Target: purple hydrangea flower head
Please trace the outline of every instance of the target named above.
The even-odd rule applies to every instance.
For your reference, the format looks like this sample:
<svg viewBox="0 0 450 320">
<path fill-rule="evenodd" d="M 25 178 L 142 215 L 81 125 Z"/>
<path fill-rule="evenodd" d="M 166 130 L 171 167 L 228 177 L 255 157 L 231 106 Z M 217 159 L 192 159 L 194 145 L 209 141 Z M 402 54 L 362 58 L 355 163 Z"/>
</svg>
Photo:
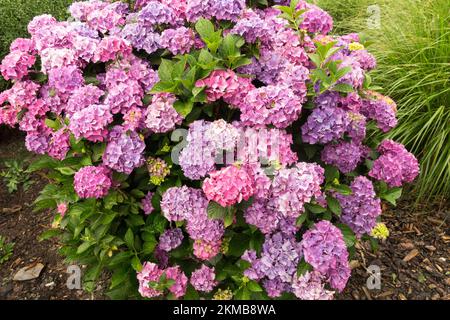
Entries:
<svg viewBox="0 0 450 320">
<path fill-rule="evenodd" d="M 302 127 L 302 135 L 303 141 L 313 145 L 318 143 L 325 144 L 341 138 L 345 132 L 349 124 L 348 114 L 343 110 L 339 108 L 327 107 L 316 107 L 308 118 L 306 123 Z"/>
<path fill-rule="evenodd" d="M 342 208 L 341 220 L 346 224 L 354 231 L 356 235 L 360 237 L 365 234 L 370 232 L 375 226 L 377 217 L 381 215 L 381 203 L 380 199 L 376 198 L 376 194 L 373 187 L 372 182 L 363 176 L 359 176 L 351 183 L 352 195 L 347 195 L 335 194 Z"/>
<path fill-rule="evenodd" d="M 384 140 L 377 149 L 381 155 L 377 160 L 375 160 L 372 168 L 369 173 L 369 176 L 387 183 L 391 187 L 399 187 L 406 183 L 412 182 L 416 178 L 419 173 L 419 165 L 417 160 L 414 155 L 407 151 L 404 146 L 391 140 Z"/>
<path fill-rule="evenodd" d="M 48 83 L 51 88 L 53 88 L 59 92 L 64 93 L 71 93 L 80 87 L 84 84 L 84 79 L 82 73 L 80 69 L 74 66 L 69 66 L 67 67 L 55 68 L 49 71 L 48 76 Z"/>
<path fill-rule="evenodd" d="M 132 46 L 139 50 L 143 50 L 150 54 L 155 52 L 161 48 L 161 35 L 154 31 L 152 27 L 147 27 L 139 23 L 128 23 L 120 32 L 121 37 L 122 37 L 130 42 Z"/>
<path fill-rule="evenodd" d="M 350 268 L 348 262 L 348 253 L 342 233 L 338 228 L 334 226 L 328 221 L 323 220 L 317 223 L 309 230 L 305 233 L 301 242 L 305 261 L 311 265 L 315 270 L 327 278 L 332 287 L 340 291 L 344 289 L 350 275 Z"/>
<path fill-rule="evenodd" d="M 161 205 L 161 209 L 165 217 L 170 221 L 180 221 L 184 220 L 188 217 L 195 214 L 197 210 L 201 211 L 206 210 L 207 206 L 207 201 L 200 189 L 194 189 L 184 186 L 180 187 L 173 187 L 168 189 L 164 194 L 162 198 Z"/>
<path fill-rule="evenodd" d="M 179 227 L 174 229 L 169 229 L 167 230 L 160 236 L 159 241 L 158 247 L 163 250 L 167 252 L 169 252 L 176 248 L 180 246 L 184 238 L 182 231 Z"/>
<path fill-rule="evenodd" d="M 211 0 L 187 0 L 186 15 L 188 21 L 191 22 L 195 22 L 201 18 L 209 19 L 212 15 L 211 8 L 214 2 Z"/>
<path fill-rule="evenodd" d="M 270 234 L 274 232 L 277 228 L 280 220 L 280 214 L 276 211 L 268 207 L 267 201 L 261 200 L 256 200 L 250 207 L 246 209 L 244 217 L 247 223 L 256 226 L 262 233 L 266 234 Z"/>
<path fill-rule="evenodd" d="M 381 95 L 375 92 L 366 92 L 368 99 L 363 101 L 361 113 L 368 118 L 376 121 L 378 126 L 383 132 L 387 132 L 396 126 L 398 122 L 396 116 L 397 111 L 397 107 L 394 101 L 387 97 Z"/>
<path fill-rule="evenodd" d="M 315 33 L 326 34 L 332 30 L 333 26 L 333 20 L 331 16 L 325 11 L 314 5 L 307 4 L 307 10 L 302 16 L 303 20 L 300 26 L 301 28 L 306 30 L 311 33 Z M 302 7 L 302 2 L 305 2 L 301 0 L 297 8 Z"/>
<path fill-rule="evenodd" d="M 93 166 L 87 166 L 82 168 L 75 174 L 74 179 L 74 187 L 76 192 L 80 198 L 97 198 L 97 199 L 105 197 L 107 195 L 112 184 L 111 178 L 111 174 L 110 170 L 102 166 L 97 167 Z"/>
<path fill-rule="evenodd" d="M 91 84 L 80 87 L 74 90 L 71 95 L 67 103 L 65 110 L 69 115 L 71 115 L 78 111 L 79 111 L 91 105 L 98 104 L 100 101 L 100 99 L 105 93 L 97 87 Z"/>
<path fill-rule="evenodd" d="M 218 283 L 215 279 L 215 269 L 207 266 L 203 264 L 200 268 L 194 271 L 191 276 L 190 282 L 194 288 L 198 291 L 206 292 L 210 292 L 216 287 Z"/>
<path fill-rule="evenodd" d="M 335 166 L 343 173 L 348 173 L 356 169 L 362 158 L 364 154 L 364 150 L 362 146 L 358 143 L 342 141 L 336 144 L 331 143 L 325 146 L 321 154 L 321 158 L 324 163 Z"/>
<path fill-rule="evenodd" d="M 122 173 L 129 174 L 135 169 L 143 165 L 144 161 L 143 153 L 145 149 L 145 143 L 135 131 L 128 131 L 120 126 L 116 126 L 110 130 L 105 151 L 103 155 L 103 163 L 110 168 Z"/>
</svg>

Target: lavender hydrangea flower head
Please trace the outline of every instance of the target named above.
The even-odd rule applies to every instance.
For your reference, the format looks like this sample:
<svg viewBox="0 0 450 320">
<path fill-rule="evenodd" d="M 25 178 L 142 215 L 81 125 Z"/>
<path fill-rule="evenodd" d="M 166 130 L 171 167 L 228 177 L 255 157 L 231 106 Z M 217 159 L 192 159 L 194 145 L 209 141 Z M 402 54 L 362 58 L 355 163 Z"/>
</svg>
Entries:
<svg viewBox="0 0 450 320">
<path fill-rule="evenodd" d="M 154 27 L 160 24 L 173 24 L 175 19 L 174 14 L 171 8 L 164 4 L 160 2 L 156 1 L 150 1 L 139 11 L 138 16 L 138 22 L 147 27 Z"/>
<path fill-rule="evenodd" d="M 185 27 L 180 27 L 176 29 L 167 29 L 162 32 L 160 42 L 161 47 L 169 50 L 173 55 L 184 54 L 189 52 L 195 43 L 195 36 L 193 30 Z"/>
<path fill-rule="evenodd" d="M 110 168 L 122 173 L 129 174 L 135 169 L 143 165 L 144 161 L 143 153 L 145 149 L 145 143 L 135 131 L 128 131 L 120 126 L 116 126 L 110 130 L 105 151 L 103 155 L 103 163 Z"/>
<path fill-rule="evenodd" d="M 139 50 L 143 50 L 150 54 L 155 52 L 161 48 L 161 35 L 153 30 L 153 28 L 135 22 L 126 24 L 124 28 L 120 31 L 120 35 L 131 43 L 132 46 Z"/>
<path fill-rule="evenodd" d="M 194 288 L 198 291 L 206 292 L 210 292 L 216 287 L 218 283 L 215 279 L 215 269 L 207 266 L 203 264 L 200 268 L 194 271 L 191 276 L 190 282 Z"/>
<path fill-rule="evenodd" d="M 97 87 L 91 84 L 80 87 L 73 91 L 67 103 L 66 112 L 70 115 L 74 114 L 74 113 L 83 109 L 91 105 L 99 104 L 101 98 L 105 93 Z"/>
<path fill-rule="evenodd" d="M 215 169 L 215 161 L 216 151 L 211 141 L 206 137 L 206 132 L 211 124 L 202 120 L 199 120 L 194 122 L 190 125 L 188 134 L 186 139 L 187 143 L 186 147 L 181 152 L 179 158 L 179 163 L 185 176 L 192 180 L 198 180 L 204 177 Z"/>
<path fill-rule="evenodd" d="M 250 207 L 246 209 L 244 216 L 247 223 L 255 226 L 264 234 L 270 234 L 274 232 L 277 228 L 280 220 L 280 213 L 270 208 L 269 207 L 267 201 L 263 200 L 256 200 Z"/>
<path fill-rule="evenodd" d="M 352 195 L 347 195 L 335 194 L 342 208 L 341 220 L 346 224 L 354 231 L 356 235 L 360 237 L 365 234 L 370 232 L 375 226 L 377 217 L 381 215 L 381 201 L 376 196 L 372 183 L 365 176 L 359 176 L 351 183 Z"/>
<path fill-rule="evenodd" d="M 312 113 L 308 118 L 306 123 L 302 127 L 302 135 L 303 141 L 313 145 L 318 143 L 325 144 L 341 138 L 345 132 L 349 124 L 348 114 L 343 110 L 339 108 L 327 107 L 319 107 L 314 109 Z"/>
<path fill-rule="evenodd" d="M 215 19 L 222 20 L 237 21 L 243 11 L 246 7 L 245 0 L 213 0 L 211 10 Z"/>
<path fill-rule="evenodd" d="M 184 220 L 188 217 L 195 214 L 196 210 L 202 210 L 204 207 L 205 211 L 207 206 L 207 201 L 200 190 L 186 187 L 185 185 L 181 187 L 173 187 L 168 189 L 164 194 L 162 198 L 161 205 L 161 209 L 164 216 L 170 221 L 180 221 Z"/>
<path fill-rule="evenodd" d="M 261 254 L 261 258 L 258 259 L 255 252 L 247 251 L 242 258 L 251 263 L 251 267 L 244 272 L 244 275 L 253 280 L 262 280 L 269 281 L 267 289 L 276 284 L 276 287 L 281 289 L 276 290 L 272 287 L 273 296 L 277 296 L 281 295 L 282 291 L 288 291 L 291 283 L 297 271 L 297 266 L 302 256 L 301 247 L 300 243 L 296 242 L 294 235 L 290 235 L 279 232 L 266 237 Z"/>
<path fill-rule="evenodd" d="M 174 228 L 176 229 L 171 229 L 167 230 L 160 236 L 159 241 L 158 247 L 162 250 L 169 252 L 175 249 L 180 246 L 184 238 L 182 231 L 180 228 Z"/>
<path fill-rule="evenodd" d="M 92 166 L 87 166 L 82 168 L 75 174 L 74 179 L 74 187 L 76 192 L 80 198 L 97 198 L 97 199 L 105 197 L 107 195 L 112 184 L 111 178 L 111 174 L 110 170 L 102 166 L 98 167 Z"/>
<path fill-rule="evenodd" d="M 277 172 L 273 180 L 271 193 L 270 206 L 279 212 L 285 217 L 298 217 L 304 210 L 304 204 L 310 202 L 313 197 L 321 195 L 321 187 L 320 187 L 324 180 L 324 169 L 315 163 L 305 163 L 301 162 L 291 169 L 282 169 Z"/>
<path fill-rule="evenodd" d="M 195 22 L 202 18 L 208 19 L 211 18 L 212 14 L 211 9 L 210 9 L 214 1 L 210 0 L 187 0 L 186 15 L 188 21 L 191 22 Z"/>
<path fill-rule="evenodd" d="M 323 220 L 315 224 L 313 228 L 309 230 L 304 234 L 301 242 L 305 261 L 311 265 L 315 270 L 327 278 L 332 287 L 340 291 L 344 289 L 350 275 L 350 268 L 348 262 L 348 252 L 343 237 L 342 232 L 328 221 Z"/>
</svg>

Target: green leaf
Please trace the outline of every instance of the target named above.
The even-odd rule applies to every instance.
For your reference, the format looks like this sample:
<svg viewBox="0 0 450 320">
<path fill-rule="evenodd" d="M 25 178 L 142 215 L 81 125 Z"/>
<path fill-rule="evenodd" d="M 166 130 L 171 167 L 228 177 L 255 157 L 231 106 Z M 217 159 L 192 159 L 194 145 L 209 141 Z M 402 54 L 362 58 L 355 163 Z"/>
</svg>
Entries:
<svg viewBox="0 0 450 320">
<path fill-rule="evenodd" d="M 188 116 L 191 112 L 194 106 L 193 102 L 189 101 L 184 101 L 178 100 L 174 103 L 174 107 L 177 112 L 184 118 Z"/>
<path fill-rule="evenodd" d="M 124 239 L 125 242 L 130 249 L 134 249 L 134 236 L 133 231 L 129 228 L 126 233 Z"/>
<path fill-rule="evenodd" d="M 39 234 L 38 241 L 42 241 L 47 240 L 51 238 L 55 237 L 61 234 L 62 231 L 58 229 L 51 229 L 44 232 L 40 235 Z"/>
<path fill-rule="evenodd" d="M 327 183 L 332 183 L 336 180 L 339 180 L 339 171 L 336 167 L 330 166 L 326 166 L 325 169 L 325 179 Z"/>
<path fill-rule="evenodd" d="M 307 213 L 304 213 L 302 214 L 298 217 L 296 221 L 296 225 L 297 227 L 301 227 L 306 220 L 308 216 Z"/>
<path fill-rule="evenodd" d="M 338 92 L 345 93 L 349 93 L 354 91 L 354 88 L 350 85 L 346 83 L 340 83 L 333 86 L 333 90 Z"/>
<path fill-rule="evenodd" d="M 177 84 L 173 82 L 161 81 L 160 81 L 152 88 L 150 93 L 154 94 L 155 93 L 159 93 L 164 92 L 173 93 L 176 91 L 177 85 Z"/>
<path fill-rule="evenodd" d="M 230 241 L 228 253 L 226 254 L 237 257 L 243 256 L 242 255 L 247 248 L 248 248 L 250 239 L 248 235 L 244 234 L 235 234 Z"/>
<path fill-rule="evenodd" d="M 142 269 L 142 265 L 138 257 L 136 256 L 134 256 L 131 261 L 131 265 L 133 269 L 137 272 L 140 272 Z"/>
<path fill-rule="evenodd" d="M 250 291 L 255 292 L 262 292 L 263 290 L 259 284 L 255 281 L 251 280 L 253 281 L 249 281 L 246 286 Z"/>
<path fill-rule="evenodd" d="M 94 243 L 92 242 L 83 242 L 77 249 L 77 254 L 81 254 L 89 249 Z"/>
<path fill-rule="evenodd" d="M 339 193 L 343 195 L 350 195 L 354 192 L 352 190 L 349 186 L 342 184 L 336 184 L 338 185 L 333 185 L 332 188 L 333 189 Z"/>
<path fill-rule="evenodd" d="M 166 59 L 162 59 L 158 70 L 158 74 L 160 81 L 165 82 L 172 82 L 172 74 L 174 67 L 174 63 L 171 61 Z"/>
<path fill-rule="evenodd" d="M 61 127 L 61 125 L 59 121 L 57 120 L 53 120 L 46 118 L 45 121 L 46 126 L 50 128 L 55 130 L 56 131 L 60 129 Z"/>
<path fill-rule="evenodd" d="M 333 213 L 338 216 L 340 216 L 342 212 L 342 210 L 341 206 L 339 202 L 336 198 L 329 196 L 327 196 L 326 200 L 329 208 L 331 211 Z"/>
<path fill-rule="evenodd" d="M 321 206 L 317 204 L 313 204 L 309 203 L 310 204 L 305 204 L 306 209 L 307 209 L 311 212 L 315 214 L 319 214 L 325 212 L 326 210 L 326 208 L 324 208 Z"/>
<path fill-rule="evenodd" d="M 354 233 L 351 228 L 347 225 L 345 224 L 339 223 L 335 225 L 341 230 L 343 237 L 347 247 L 349 248 L 354 246 L 356 242 L 356 237 Z"/>
<path fill-rule="evenodd" d="M 75 174 L 76 172 L 75 170 L 69 167 L 59 167 L 61 168 L 57 168 L 55 169 L 64 175 L 66 175 L 70 176 Z"/>
<path fill-rule="evenodd" d="M 297 268 L 297 276 L 300 276 L 304 274 L 308 271 L 312 271 L 313 269 L 314 268 L 303 259 L 302 260 L 298 265 Z"/>
<path fill-rule="evenodd" d="M 213 201 L 210 201 L 208 205 L 207 211 L 209 219 L 224 219 L 227 213 L 227 209 L 223 207 L 217 203 Z"/>
<path fill-rule="evenodd" d="M 202 40 L 209 40 L 214 36 L 215 30 L 213 23 L 206 19 L 203 18 L 199 19 L 195 25 L 195 28 Z"/>
<path fill-rule="evenodd" d="M 398 188 L 393 188 L 381 194 L 381 196 L 380 196 L 382 199 L 387 201 L 393 205 L 396 206 L 396 204 L 397 200 L 401 197 L 402 193 L 402 188 L 396 187 Z"/>
</svg>

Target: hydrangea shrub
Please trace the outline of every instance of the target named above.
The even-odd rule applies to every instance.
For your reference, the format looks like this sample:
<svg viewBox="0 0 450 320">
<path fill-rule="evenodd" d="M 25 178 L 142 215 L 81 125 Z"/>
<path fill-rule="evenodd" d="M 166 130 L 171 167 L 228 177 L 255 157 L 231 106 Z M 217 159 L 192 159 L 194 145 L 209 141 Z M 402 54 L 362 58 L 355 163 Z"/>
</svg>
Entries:
<svg viewBox="0 0 450 320">
<path fill-rule="evenodd" d="M 53 227 L 40 238 L 59 236 L 63 244 L 61 251 L 68 259 L 87 266 L 83 281 L 87 289 L 93 289 L 96 280 L 105 269 L 111 273 L 110 296 L 114 298 L 241 299 L 298 298 L 303 299 L 330 299 L 345 288 L 351 274 L 349 263 L 356 240 L 375 242 L 389 233 L 381 221 L 382 201 L 394 202 L 400 197 L 402 184 L 413 182 L 419 171 L 417 160 L 401 145 L 391 140 L 373 141 L 373 130 L 390 131 L 396 124 L 396 106 L 392 100 L 375 92 L 369 72 L 376 67 L 376 59 L 364 48 L 364 40 L 357 34 L 330 36 L 334 21 L 325 11 L 304 1 L 184 0 L 138 0 L 131 7 L 128 3 L 93 0 L 74 3 L 68 8 L 73 18 L 60 22 L 48 15 L 36 16 L 27 27 L 31 38 L 13 41 L 10 54 L 1 62 L 0 71 L 4 78 L 13 82 L 11 89 L 0 94 L 0 123 L 26 131 L 26 148 L 42 156 L 29 170 L 44 169 L 50 182 L 36 200 L 36 210 L 54 209 L 56 213 Z"/>
</svg>

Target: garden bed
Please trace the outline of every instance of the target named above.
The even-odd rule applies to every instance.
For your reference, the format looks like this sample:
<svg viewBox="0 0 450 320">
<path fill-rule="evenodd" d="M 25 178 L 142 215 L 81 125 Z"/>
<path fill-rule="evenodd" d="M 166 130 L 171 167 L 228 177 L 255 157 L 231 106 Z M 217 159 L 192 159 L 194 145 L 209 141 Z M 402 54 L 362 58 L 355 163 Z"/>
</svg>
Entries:
<svg viewBox="0 0 450 320">
<path fill-rule="evenodd" d="M 413 195 L 407 195 L 396 208 L 388 208 L 384 214 L 384 219 L 390 231 L 390 236 L 376 254 L 363 244 L 358 245 L 357 255 L 352 259 L 353 274 L 345 291 L 337 299 L 450 299 L 450 267 L 449 260 L 450 256 L 448 228 L 448 221 L 450 206 L 448 202 L 437 200 L 431 203 L 415 205 Z M 10 195 L 2 181 L 0 185 L 0 234 L 15 243 L 14 252 L 11 258 L 0 267 L 0 299 L 102 299 L 106 281 L 100 281 L 95 294 L 89 294 L 81 290 L 70 290 L 66 288 L 67 266 L 58 252 L 58 242 L 54 240 L 39 242 L 37 238 L 40 234 L 49 228 L 54 216 L 53 212 L 33 213 L 31 204 L 45 183 L 40 176 L 34 176 L 35 183 L 28 192 L 20 191 Z M 31 156 L 24 149 L 21 135 L 11 131 L 3 131 L 0 137 L 1 163 L 6 159 L 19 159 Z M 38 279 L 22 282 L 12 281 L 14 274 L 22 267 L 39 262 L 43 263 L 45 267 Z M 380 290 L 367 290 L 366 283 L 368 275 L 365 269 L 371 265 L 377 265 L 381 267 L 382 284 Z"/>
</svg>

